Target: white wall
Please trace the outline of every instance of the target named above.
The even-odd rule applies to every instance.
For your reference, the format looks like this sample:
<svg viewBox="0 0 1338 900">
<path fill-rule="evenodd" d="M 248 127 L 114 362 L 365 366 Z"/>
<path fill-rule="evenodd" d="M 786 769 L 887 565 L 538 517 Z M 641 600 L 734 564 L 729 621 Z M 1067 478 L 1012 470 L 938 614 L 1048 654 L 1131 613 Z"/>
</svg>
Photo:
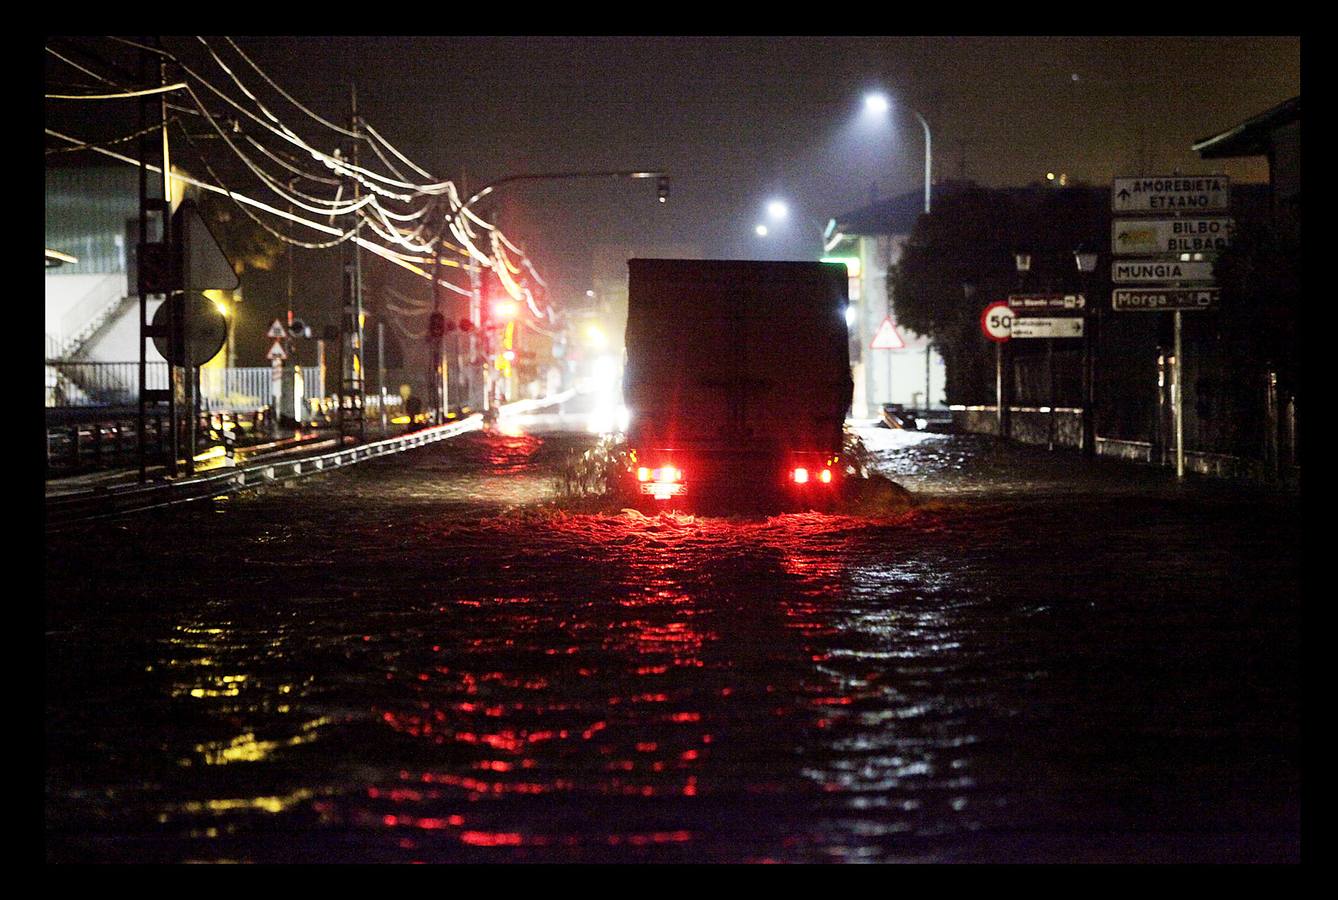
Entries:
<svg viewBox="0 0 1338 900">
<path fill-rule="evenodd" d="M 100 362 L 137 362 L 139 358 L 138 342 L 139 338 L 139 305 L 136 299 L 125 304 L 119 315 L 103 328 L 94 340 L 85 345 L 80 358 Z M 159 354 L 150 340 L 147 344 L 146 360 L 150 362 L 163 361 L 163 357 Z M 147 303 L 147 317 L 150 322 L 162 300 L 152 299 Z"/>
<path fill-rule="evenodd" d="M 945 371 L 942 357 L 930 347 L 928 339 L 898 324 L 888 297 L 887 272 L 889 266 L 899 261 L 908 235 L 861 236 L 856 239 L 861 268 L 858 300 L 853 301 L 858 311 L 855 325 L 862 352 L 861 362 L 853 367 L 852 373 L 856 383 L 852 411 L 853 418 L 877 418 L 884 403 L 898 403 L 908 407 L 925 408 L 926 376 L 926 350 L 929 356 L 929 406 L 942 408 Z M 869 347 L 884 319 L 890 314 L 906 347 L 899 350 L 874 350 Z"/>
<path fill-rule="evenodd" d="M 47 275 L 44 280 L 45 310 L 45 330 L 49 345 L 53 343 L 57 345 L 72 337 L 107 305 L 127 296 L 126 275 L 122 273 L 98 274 Z M 78 355 L 81 360 L 104 362 L 137 362 L 139 358 L 138 300 L 121 301 L 119 312 L 99 330 L 95 337 L 88 341 Z M 148 361 L 162 361 L 162 357 L 150 342 L 147 355 Z M 161 300 L 149 300 L 147 314 L 150 321 Z"/>
</svg>

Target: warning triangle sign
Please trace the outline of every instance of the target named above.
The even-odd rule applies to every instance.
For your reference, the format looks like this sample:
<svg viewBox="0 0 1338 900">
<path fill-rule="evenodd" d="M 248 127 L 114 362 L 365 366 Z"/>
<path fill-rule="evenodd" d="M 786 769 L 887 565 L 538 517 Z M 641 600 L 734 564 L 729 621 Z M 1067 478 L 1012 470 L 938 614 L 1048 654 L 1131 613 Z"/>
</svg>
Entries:
<svg viewBox="0 0 1338 900">
<path fill-rule="evenodd" d="M 279 319 L 275 319 L 267 333 L 267 336 L 274 338 L 281 338 L 285 336 L 285 331 L 284 327 Z"/>
<path fill-rule="evenodd" d="M 890 316 L 886 316 L 877 331 L 870 345 L 871 349 L 893 350 L 904 349 L 906 345 Z"/>
<path fill-rule="evenodd" d="M 286 359 L 287 355 L 280 341 L 275 340 L 267 356 L 271 360 L 281 359 Z"/>
<path fill-rule="evenodd" d="M 174 216 L 173 233 L 182 244 L 183 286 L 188 291 L 223 290 L 228 291 L 237 289 L 240 284 L 239 277 L 200 213 L 194 201 L 188 198 L 182 201 Z"/>
</svg>

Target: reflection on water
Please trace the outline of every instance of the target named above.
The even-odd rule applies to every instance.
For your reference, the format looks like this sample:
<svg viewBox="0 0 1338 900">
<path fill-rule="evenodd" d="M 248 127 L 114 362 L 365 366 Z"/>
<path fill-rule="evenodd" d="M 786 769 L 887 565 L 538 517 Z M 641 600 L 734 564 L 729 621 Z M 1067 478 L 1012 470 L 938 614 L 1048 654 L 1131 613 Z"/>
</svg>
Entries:
<svg viewBox="0 0 1338 900">
<path fill-rule="evenodd" d="M 416 466 L 341 474 L 340 504 L 310 486 L 245 499 L 220 517 L 175 514 L 191 536 L 145 560 L 70 538 L 49 567 L 48 839 L 50 859 L 306 861 L 700 860 L 738 861 L 1063 858 L 1071 834 L 1202 830 L 1202 821 L 1284 832 L 1294 820 L 1286 739 L 1294 706 L 1286 694 L 1289 607 L 1257 603 L 1262 584 L 1285 597 L 1290 570 L 1256 564 L 1251 588 L 1209 570 L 1193 578 L 1161 559 L 1118 571 L 1102 553 L 1143 528 L 1148 508 L 1102 507 L 1103 537 L 1084 541 L 1075 525 L 1093 512 L 1085 507 L 1038 522 L 1036 510 L 942 505 L 883 520 L 811 513 L 752 519 L 568 513 L 517 499 L 542 484 L 545 438 L 494 433 L 425 456 Z M 1251 532 L 1229 539 L 1241 565 L 1274 552 Z M 1171 619 L 1196 640 L 1192 667 L 1162 624 Z M 122 523 L 117 541 L 144 541 L 146 519 Z M 1075 850 L 1078 858 L 1120 857 L 1107 843 Z M 1240 622 L 1251 621 L 1251 649 L 1242 664 Z M 1069 547 L 1033 540 L 1038 529 L 1066 537 Z M 1230 532 L 1230 515 L 1206 524 Z M 1065 551 L 1084 563 L 1055 566 Z M 1159 617 L 1140 620 L 1152 597 Z"/>
</svg>

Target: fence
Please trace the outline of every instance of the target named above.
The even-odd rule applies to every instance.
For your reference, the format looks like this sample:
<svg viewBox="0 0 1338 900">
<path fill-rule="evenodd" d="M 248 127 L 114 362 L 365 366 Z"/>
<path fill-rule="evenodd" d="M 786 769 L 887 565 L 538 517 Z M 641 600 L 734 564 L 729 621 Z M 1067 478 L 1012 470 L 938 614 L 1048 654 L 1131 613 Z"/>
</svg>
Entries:
<svg viewBox="0 0 1338 900">
<path fill-rule="evenodd" d="M 200 389 L 201 409 L 206 411 L 249 412 L 270 406 L 272 397 L 272 372 L 270 367 L 246 367 L 242 368 L 205 368 L 200 370 Z"/>
<path fill-rule="evenodd" d="M 134 406 L 138 403 L 138 362 L 76 362 L 48 359 L 45 364 L 45 406 L 49 408 L 70 407 L 84 408 Z M 202 413 L 218 412 L 251 413 L 272 406 L 273 372 L 270 367 L 235 367 L 231 368 L 204 368 L 200 370 L 200 408 Z M 166 389 L 168 385 L 168 365 L 164 362 L 146 363 L 147 386 L 151 389 Z M 379 417 L 380 396 L 370 390 L 365 397 L 364 409 L 371 419 Z M 396 416 L 405 404 L 400 394 L 387 392 L 386 403 L 388 415 Z M 328 400 L 308 395 L 307 402 L 313 406 L 313 414 L 328 412 Z M 317 387 L 314 380 L 307 383 L 309 388 Z"/>
<path fill-rule="evenodd" d="M 45 364 L 45 407 L 109 407 L 137 405 L 139 393 L 139 362 L 73 362 L 48 359 Z M 244 368 L 205 368 L 200 370 L 200 398 L 202 411 L 231 412 L 251 412 L 268 407 L 271 402 L 271 370 L 267 367 Z M 148 389 L 166 389 L 168 385 L 168 365 L 164 362 L 146 362 L 146 380 Z"/>
<path fill-rule="evenodd" d="M 139 387 L 139 364 L 135 362 L 71 362 L 47 359 L 45 366 L 45 407 L 99 407 L 135 405 L 138 401 Z M 166 389 L 168 385 L 168 367 L 166 362 L 154 362 L 146 365 L 146 381 L 149 389 Z"/>
</svg>

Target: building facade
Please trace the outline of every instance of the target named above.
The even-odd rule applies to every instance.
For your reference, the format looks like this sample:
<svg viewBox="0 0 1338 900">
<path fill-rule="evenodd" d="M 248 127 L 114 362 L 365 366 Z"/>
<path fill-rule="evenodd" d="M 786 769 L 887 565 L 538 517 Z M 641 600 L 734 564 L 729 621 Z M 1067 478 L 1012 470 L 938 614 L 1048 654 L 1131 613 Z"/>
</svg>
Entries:
<svg viewBox="0 0 1338 900">
<path fill-rule="evenodd" d="M 824 239 L 825 259 L 845 263 L 850 274 L 850 307 L 846 315 L 850 333 L 850 354 L 854 387 L 851 416 L 856 419 L 878 418 L 884 405 L 893 404 L 916 410 L 944 409 L 945 364 L 928 338 L 898 325 L 892 288 L 888 280 L 888 270 L 899 262 L 919 216 L 923 211 L 923 193 L 915 192 L 884 200 L 833 218 Z"/>
</svg>

